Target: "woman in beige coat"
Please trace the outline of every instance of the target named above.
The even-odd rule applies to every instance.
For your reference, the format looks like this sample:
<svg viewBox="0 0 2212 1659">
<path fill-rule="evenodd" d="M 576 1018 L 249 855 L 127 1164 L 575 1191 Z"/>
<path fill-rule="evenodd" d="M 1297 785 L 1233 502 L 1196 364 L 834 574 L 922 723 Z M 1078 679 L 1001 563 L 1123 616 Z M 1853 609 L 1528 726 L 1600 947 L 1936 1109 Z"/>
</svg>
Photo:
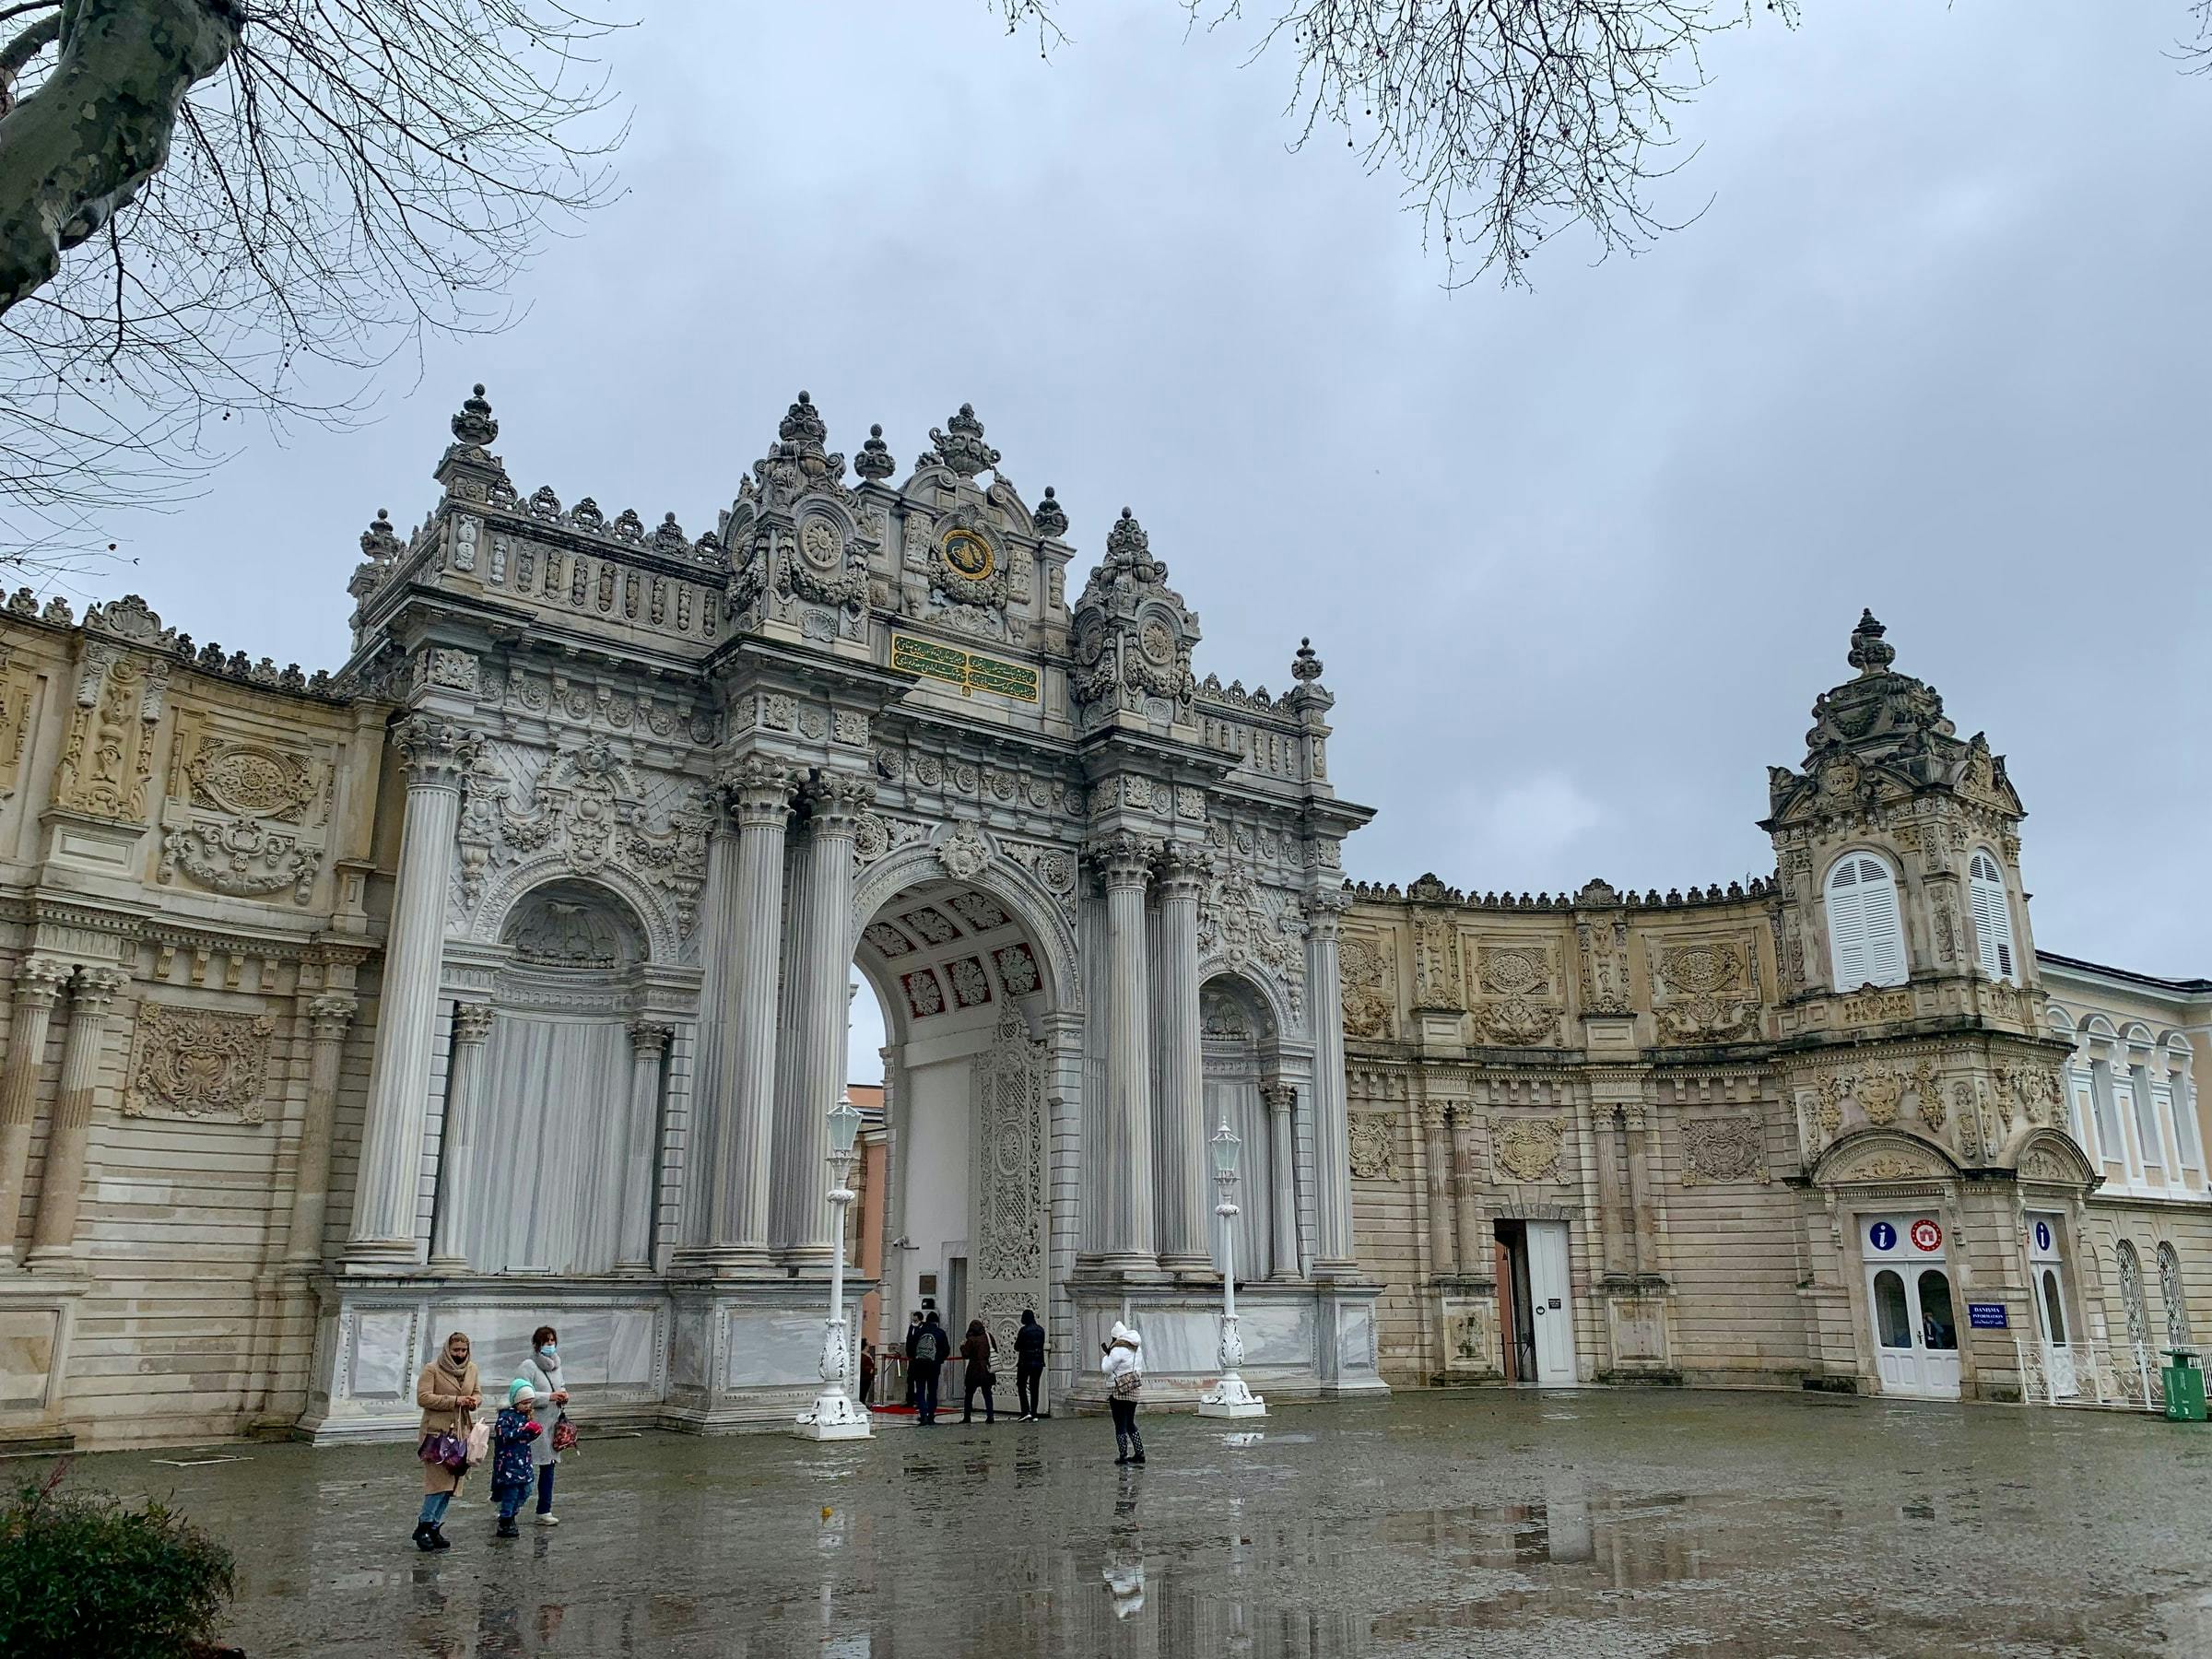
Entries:
<svg viewBox="0 0 2212 1659">
<path fill-rule="evenodd" d="M 477 1368 L 471 1358 L 471 1345 L 466 1335 L 456 1331 L 448 1336 L 438 1357 L 419 1373 L 416 1394 L 422 1413 L 419 1425 L 418 1457 L 432 1437 L 450 1434 L 466 1441 L 481 1399 Z M 413 1540 L 422 1551 L 449 1548 L 451 1543 L 441 1533 L 441 1522 L 453 1494 L 459 1490 L 466 1470 L 447 1467 L 441 1461 L 425 1460 L 422 1464 L 425 1494 Z"/>
</svg>

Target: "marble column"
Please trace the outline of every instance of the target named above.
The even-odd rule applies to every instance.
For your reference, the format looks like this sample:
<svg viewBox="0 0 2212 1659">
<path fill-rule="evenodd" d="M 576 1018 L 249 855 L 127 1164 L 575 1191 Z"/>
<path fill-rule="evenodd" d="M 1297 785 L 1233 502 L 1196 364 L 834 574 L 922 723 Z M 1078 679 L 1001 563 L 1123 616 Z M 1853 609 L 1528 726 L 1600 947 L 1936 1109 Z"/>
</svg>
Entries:
<svg viewBox="0 0 2212 1659">
<path fill-rule="evenodd" d="M 99 1082 L 109 1009 L 114 997 L 129 984 L 129 975 L 115 969 L 78 968 L 72 982 L 70 1018 L 65 1045 L 62 1077 L 47 1142 L 29 1259 L 33 1271 L 66 1268 L 76 1256 L 75 1236 L 88 1154 L 88 1134 Z"/>
<path fill-rule="evenodd" d="M 37 1113 L 40 1074 L 43 1065 L 52 1012 L 73 971 L 69 964 L 48 959 L 27 959 L 18 970 L 4 1072 L 0 1072 L 0 1262 L 12 1261 L 21 1212 L 29 1149 Z"/>
<path fill-rule="evenodd" d="M 1317 893 L 1305 902 L 1309 929 L 1306 948 L 1309 1015 L 1314 1032 L 1312 1110 L 1316 1226 L 1316 1277 L 1350 1277 L 1358 1272 L 1353 1245 L 1338 932 L 1339 918 L 1347 902 L 1340 890 Z"/>
<path fill-rule="evenodd" d="M 723 1057 L 712 1149 L 713 1228 L 710 1241 L 714 1262 L 728 1266 L 765 1266 L 770 1261 L 771 1178 L 775 1147 L 779 981 L 783 940 L 785 848 L 795 777 L 790 769 L 750 756 L 735 767 L 725 781 L 738 838 L 733 864 L 734 931 L 718 1006 Z"/>
<path fill-rule="evenodd" d="M 1486 1228 L 1481 1204 L 1482 1185 L 1472 1103 L 1459 1100 L 1452 1105 L 1452 1137 L 1458 1252 L 1461 1274 L 1473 1277 L 1488 1277 L 1491 1272 L 1493 1234 Z"/>
<path fill-rule="evenodd" d="M 787 1028 L 799 1050 L 788 1073 L 792 1091 L 777 1102 L 775 1135 L 781 1201 L 777 1241 L 790 1260 L 829 1264 L 833 1253 L 837 1221 L 828 1200 L 827 1114 L 841 1091 L 848 1030 L 854 835 L 860 817 L 874 798 L 873 780 L 846 774 L 818 773 L 802 791 L 810 828 L 794 891 L 794 955 L 785 994 L 794 1002 Z"/>
<path fill-rule="evenodd" d="M 1422 1106 L 1428 1230 L 1431 1273 L 1437 1278 L 1454 1276 L 1459 1270 L 1456 1260 L 1456 1234 L 1447 1112 L 1442 1103 L 1430 1101 Z"/>
<path fill-rule="evenodd" d="M 1301 1276 L 1299 1253 L 1297 1173 L 1293 1113 L 1297 1089 L 1291 1084 L 1277 1081 L 1262 1084 L 1260 1093 L 1267 1112 L 1270 1147 L 1270 1278 L 1280 1281 L 1295 1281 Z"/>
<path fill-rule="evenodd" d="M 1214 1127 L 1206 1122 L 1197 932 L 1199 902 L 1210 865 L 1203 849 L 1172 843 L 1162 851 L 1156 867 L 1155 890 L 1159 900 L 1159 947 L 1153 1001 L 1158 1013 L 1160 1063 L 1154 1115 L 1159 1138 L 1153 1152 L 1159 1172 L 1159 1265 L 1169 1271 L 1206 1274 L 1213 1267 L 1208 1241 L 1213 1212 L 1207 1141 Z"/>
<path fill-rule="evenodd" d="M 1150 1054 L 1146 937 L 1146 890 L 1158 844 L 1125 831 L 1114 834 L 1093 850 L 1092 856 L 1107 901 L 1106 1064 L 1109 1196 L 1101 1265 L 1124 1272 L 1155 1272 Z"/>
<path fill-rule="evenodd" d="M 305 1268 L 320 1263 L 327 1212 L 335 1111 L 345 1033 L 358 1012 L 358 1000 L 347 994 L 326 994 L 311 999 L 304 1011 L 311 1029 L 310 1069 L 287 1239 L 287 1263 Z"/>
<path fill-rule="evenodd" d="M 679 1253 L 688 1263 L 700 1258 L 719 1235 L 720 1182 L 731 1076 L 729 1004 L 735 989 L 738 910 L 740 836 L 734 806 L 726 789 L 717 791 L 717 810 L 706 850 L 706 873 L 698 922 L 701 973 L 678 1222 Z"/>
<path fill-rule="evenodd" d="M 481 1116 L 485 1053 L 494 1014 L 489 1004 L 460 1003 L 454 1007 L 449 1048 L 446 1102 L 441 1141 L 435 1216 L 429 1265 L 443 1271 L 467 1271 L 469 1243 L 477 1230 L 475 1215 L 477 1120 Z"/>
<path fill-rule="evenodd" d="M 363 1130 L 347 1260 L 364 1270 L 406 1267 L 417 1260 L 416 1219 L 441 984 L 447 898 L 463 783 L 477 739 L 464 728 L 419 713 L 402 723 L 392 734 L 408 780 L 399 863 L 378 1005 L 376 1042 Z"/>
<path fill-rule="evenodd" d="M 674 1033 L 670 1026 L 641 1020 L 627 1028 L 632 1046 L 631 1087 L 625 1136 L 625 1162 L 616 1266 L 618 1270 L 647 1270 L 652 1265 L 652 1223 L 654 1211 L 654 1163 L 660 1126 L 664 1060 Z"/>
</svg>

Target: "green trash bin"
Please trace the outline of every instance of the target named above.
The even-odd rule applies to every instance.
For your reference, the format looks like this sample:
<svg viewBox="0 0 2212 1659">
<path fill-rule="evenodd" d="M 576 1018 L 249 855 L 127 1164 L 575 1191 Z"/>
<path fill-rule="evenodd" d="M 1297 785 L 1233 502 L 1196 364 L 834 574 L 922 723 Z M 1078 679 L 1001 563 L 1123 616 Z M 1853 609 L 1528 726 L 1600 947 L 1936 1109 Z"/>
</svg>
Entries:
<svg viewBox="0 0 2212 1659">
<path fill-rule="evenodd" d="M 2206 1376 L 2197 1348 L 2183 1347 L 2166 1350 L 2170 1362 L 2163 1371 L 2167 1418 L 2172 1421 L 2207 1421 Z"/>
</svg>

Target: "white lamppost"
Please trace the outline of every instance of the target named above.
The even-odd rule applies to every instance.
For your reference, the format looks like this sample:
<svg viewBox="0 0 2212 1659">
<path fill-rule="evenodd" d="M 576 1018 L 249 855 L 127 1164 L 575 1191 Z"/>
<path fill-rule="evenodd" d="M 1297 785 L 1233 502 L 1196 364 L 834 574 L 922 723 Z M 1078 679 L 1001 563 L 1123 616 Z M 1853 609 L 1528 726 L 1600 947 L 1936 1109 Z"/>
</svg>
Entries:
<svg viewBox="0 0 2212 1659">
<path fill-rule="evenodd" d="M 1215 1391 L 1201 1395 L 1198 1412 L 1201 1416 L 1232 1418 L 1265 1416 L 1265 1399 L 1251 1393 L 1237 1371 L 1244 1359 L 1234 1301 L 1234 1219 L 1240 1212 L 1233 1196 L 1241 1142 L 1224 1119 L 1216 1135 L 1209 1141 L 1220 1198 L 1215 1210 L 1222 1224 L 1224 1294 L 1218 1357 L 1222 1372 Z"/>
<path fill-rule="evenodd" d="M 829 1112 L 830 1148 L 828 1159 L 833 1184 L 827 1195 L 837 1212 L 836 1248 L 832 1262 L 830 1306 L 819 1369 L 823 1385 L 811 1412 L 798 1418 L 799 1432 L 817 1441 L 868 1438 L 872 1433 L 867 1411 L 853 1401 L 849 1385 L 849 1347 L 843 1308 L 846 1211 L 856 1196 L 848 1182 L 863 1114 L 851 1102 L 848 1090 Z"/>
</svg>

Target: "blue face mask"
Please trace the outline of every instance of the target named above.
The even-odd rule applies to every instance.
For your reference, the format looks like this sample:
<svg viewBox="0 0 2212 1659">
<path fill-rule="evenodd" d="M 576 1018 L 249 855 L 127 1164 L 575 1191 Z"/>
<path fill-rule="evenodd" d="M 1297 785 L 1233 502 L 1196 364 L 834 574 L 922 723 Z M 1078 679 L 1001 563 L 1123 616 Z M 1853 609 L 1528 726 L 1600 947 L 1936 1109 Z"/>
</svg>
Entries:
<svg viewBox="0 0 2212 1659">
<path fill-rule="evenodd" d="M 538 1350 L 541 1357 L 550 1362 L 558 1363 L 558 1355 L 557 1345 L 547 1344 Z"/>
</svg>

